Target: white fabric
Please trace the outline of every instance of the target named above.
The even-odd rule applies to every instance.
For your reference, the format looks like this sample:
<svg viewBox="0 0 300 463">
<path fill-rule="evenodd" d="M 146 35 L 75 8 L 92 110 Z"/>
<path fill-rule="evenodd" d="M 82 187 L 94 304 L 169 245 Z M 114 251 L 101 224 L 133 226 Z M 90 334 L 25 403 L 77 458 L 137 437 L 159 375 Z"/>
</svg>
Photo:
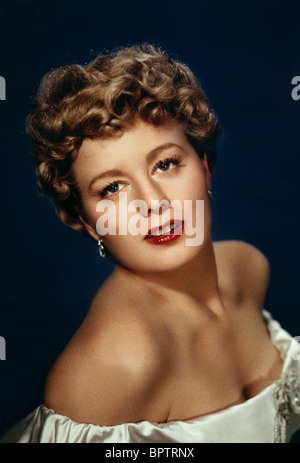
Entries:
<svg viewBox="0 0 300 463">
<path fill-rule="evenodd" d="M 257 395 L 243 403 L 233 406 L 221 411 L 187 421 L 175 421 L 167 423 L 156 423 L 145 421 L 137 423 L 128 423 L 112 426 L 101 426 L 78 423 L 41 405 L 26 418 L 19 423 L 0 442 L 71 443 L 196 443 L 266 443 L 288 441 L 294 432 L 300 428 L 300 360 L 297 360 L 295 353 L 300 346 L 271 316 L 268 312 L 264 311 L 264 316 L 266 320 L 272 342 L 280 352 L 283 360 L 283 369 L 280 379 L 266 388 Z M 292 382 L 286 377 L 290 374 L 294 377 Z M 284 431 L 287 424 L 287 432 Z"/>
</svg>

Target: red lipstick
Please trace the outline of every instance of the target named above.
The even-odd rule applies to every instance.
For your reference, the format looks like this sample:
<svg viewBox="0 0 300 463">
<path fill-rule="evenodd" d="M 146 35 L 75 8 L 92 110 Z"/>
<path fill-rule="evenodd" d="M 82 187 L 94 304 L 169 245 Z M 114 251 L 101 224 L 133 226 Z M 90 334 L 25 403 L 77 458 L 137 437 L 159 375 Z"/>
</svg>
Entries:
<svg viewBox="0 0 300 463">
<path fill-rule="evenodd" d="M 148 235 L 145 236 L 144 240 L 151 244 L 159 245 L 166 244 L 177 239 L 182 235 L 184 228 L 184 222 L 180 220 L 175 220 L 173 219 L 168 222 L 158 227 L 154 227 L 148 231 Z"/>
</svg>

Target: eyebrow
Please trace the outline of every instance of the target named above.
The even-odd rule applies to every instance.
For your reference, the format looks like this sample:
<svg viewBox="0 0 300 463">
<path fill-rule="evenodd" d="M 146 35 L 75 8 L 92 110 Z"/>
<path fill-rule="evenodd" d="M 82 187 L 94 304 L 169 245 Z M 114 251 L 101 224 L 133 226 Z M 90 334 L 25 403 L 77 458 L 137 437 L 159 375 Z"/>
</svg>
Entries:
<svg viewBox="0 0 300 463">
<path fill-rule="evenodd" d="M 169 148 L 174 147 L 180 148 L 182 151 L 183 149 L 181 146 L 174 143 L 165 143 L 155 148 L 148 153 L 147 152 L 146 159 L 147 163 L 149 164 L 163 151 Z M 94 177 L 91 181 L 89 185 L 89 191 L 91 191 L 91 189 L 94 183 L 106 177 L 119 176 L 123 175 L 123 172 L 118 169 L 113 169 L 106 171 Z"/>
</svg>

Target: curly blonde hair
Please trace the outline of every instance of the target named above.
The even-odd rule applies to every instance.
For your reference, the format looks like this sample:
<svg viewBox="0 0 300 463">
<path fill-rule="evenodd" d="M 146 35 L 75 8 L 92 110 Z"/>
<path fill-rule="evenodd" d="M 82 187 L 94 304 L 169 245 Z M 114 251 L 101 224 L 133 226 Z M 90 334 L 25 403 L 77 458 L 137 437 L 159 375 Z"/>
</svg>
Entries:
<svg viewBox="0 0 300 463">
<path fill-rule="evenodd" d="M 182 124 L 185 134 L 201 159 L 206 154 L 209 167 L 212 172 L 216 162 L 216 145 L 221 132 L 219 124 L 213 112 L 210 108 L 206 97 L 197 80 L 188 67 L 173 59 L 164 51 L 152 45 L 143 44 L 117 50 L 111 54 L 100 55 L 93 61 L 86 65 L 73 64 L 60 67 L 48 73 L 42 80 L 26 122 L 26 127 L 32 143 L 32 153 L 36 169 L 38 189 L 53 201 L 58 215 L 63 223 L 75 229 L 87 233 L 78 215 L 84 213 L 79 192 L 72 171 L 72 164 L 84 139 L 110 137 L 130 124 L 136 116 L 155 125 L 160 125 L 172 120 Z"/>
</svg>

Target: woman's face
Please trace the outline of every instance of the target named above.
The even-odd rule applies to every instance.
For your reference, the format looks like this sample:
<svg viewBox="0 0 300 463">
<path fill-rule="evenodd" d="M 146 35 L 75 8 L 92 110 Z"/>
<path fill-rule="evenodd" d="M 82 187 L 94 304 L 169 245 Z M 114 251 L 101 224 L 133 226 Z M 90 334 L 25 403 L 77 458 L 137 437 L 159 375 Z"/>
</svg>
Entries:
<svg viewBox="0 0 300 463">
<path fill-rule="evenodd" d="M 197 255 L 210 235 L 210 210 L 207 189 L 210 189 L 210 174 L 206 160 L 200 160 L 178 123 L 169 123 L 162 126 L 155 126 L 138 119 L 132 125 L 113 138 L 84 140 L 74 163 L 74 173 L 81 195 L 85 215 L 81 219 L 91 236 L 97 241 L 102 234 L 104 244 L 119 264 L 136 272 L 149 272 L 170 271 L 186 263 Z M 200 210 L 204 203 L 204 221 Z M 194 245 L 187 245 L 193 240 Z"/>
</svg>

